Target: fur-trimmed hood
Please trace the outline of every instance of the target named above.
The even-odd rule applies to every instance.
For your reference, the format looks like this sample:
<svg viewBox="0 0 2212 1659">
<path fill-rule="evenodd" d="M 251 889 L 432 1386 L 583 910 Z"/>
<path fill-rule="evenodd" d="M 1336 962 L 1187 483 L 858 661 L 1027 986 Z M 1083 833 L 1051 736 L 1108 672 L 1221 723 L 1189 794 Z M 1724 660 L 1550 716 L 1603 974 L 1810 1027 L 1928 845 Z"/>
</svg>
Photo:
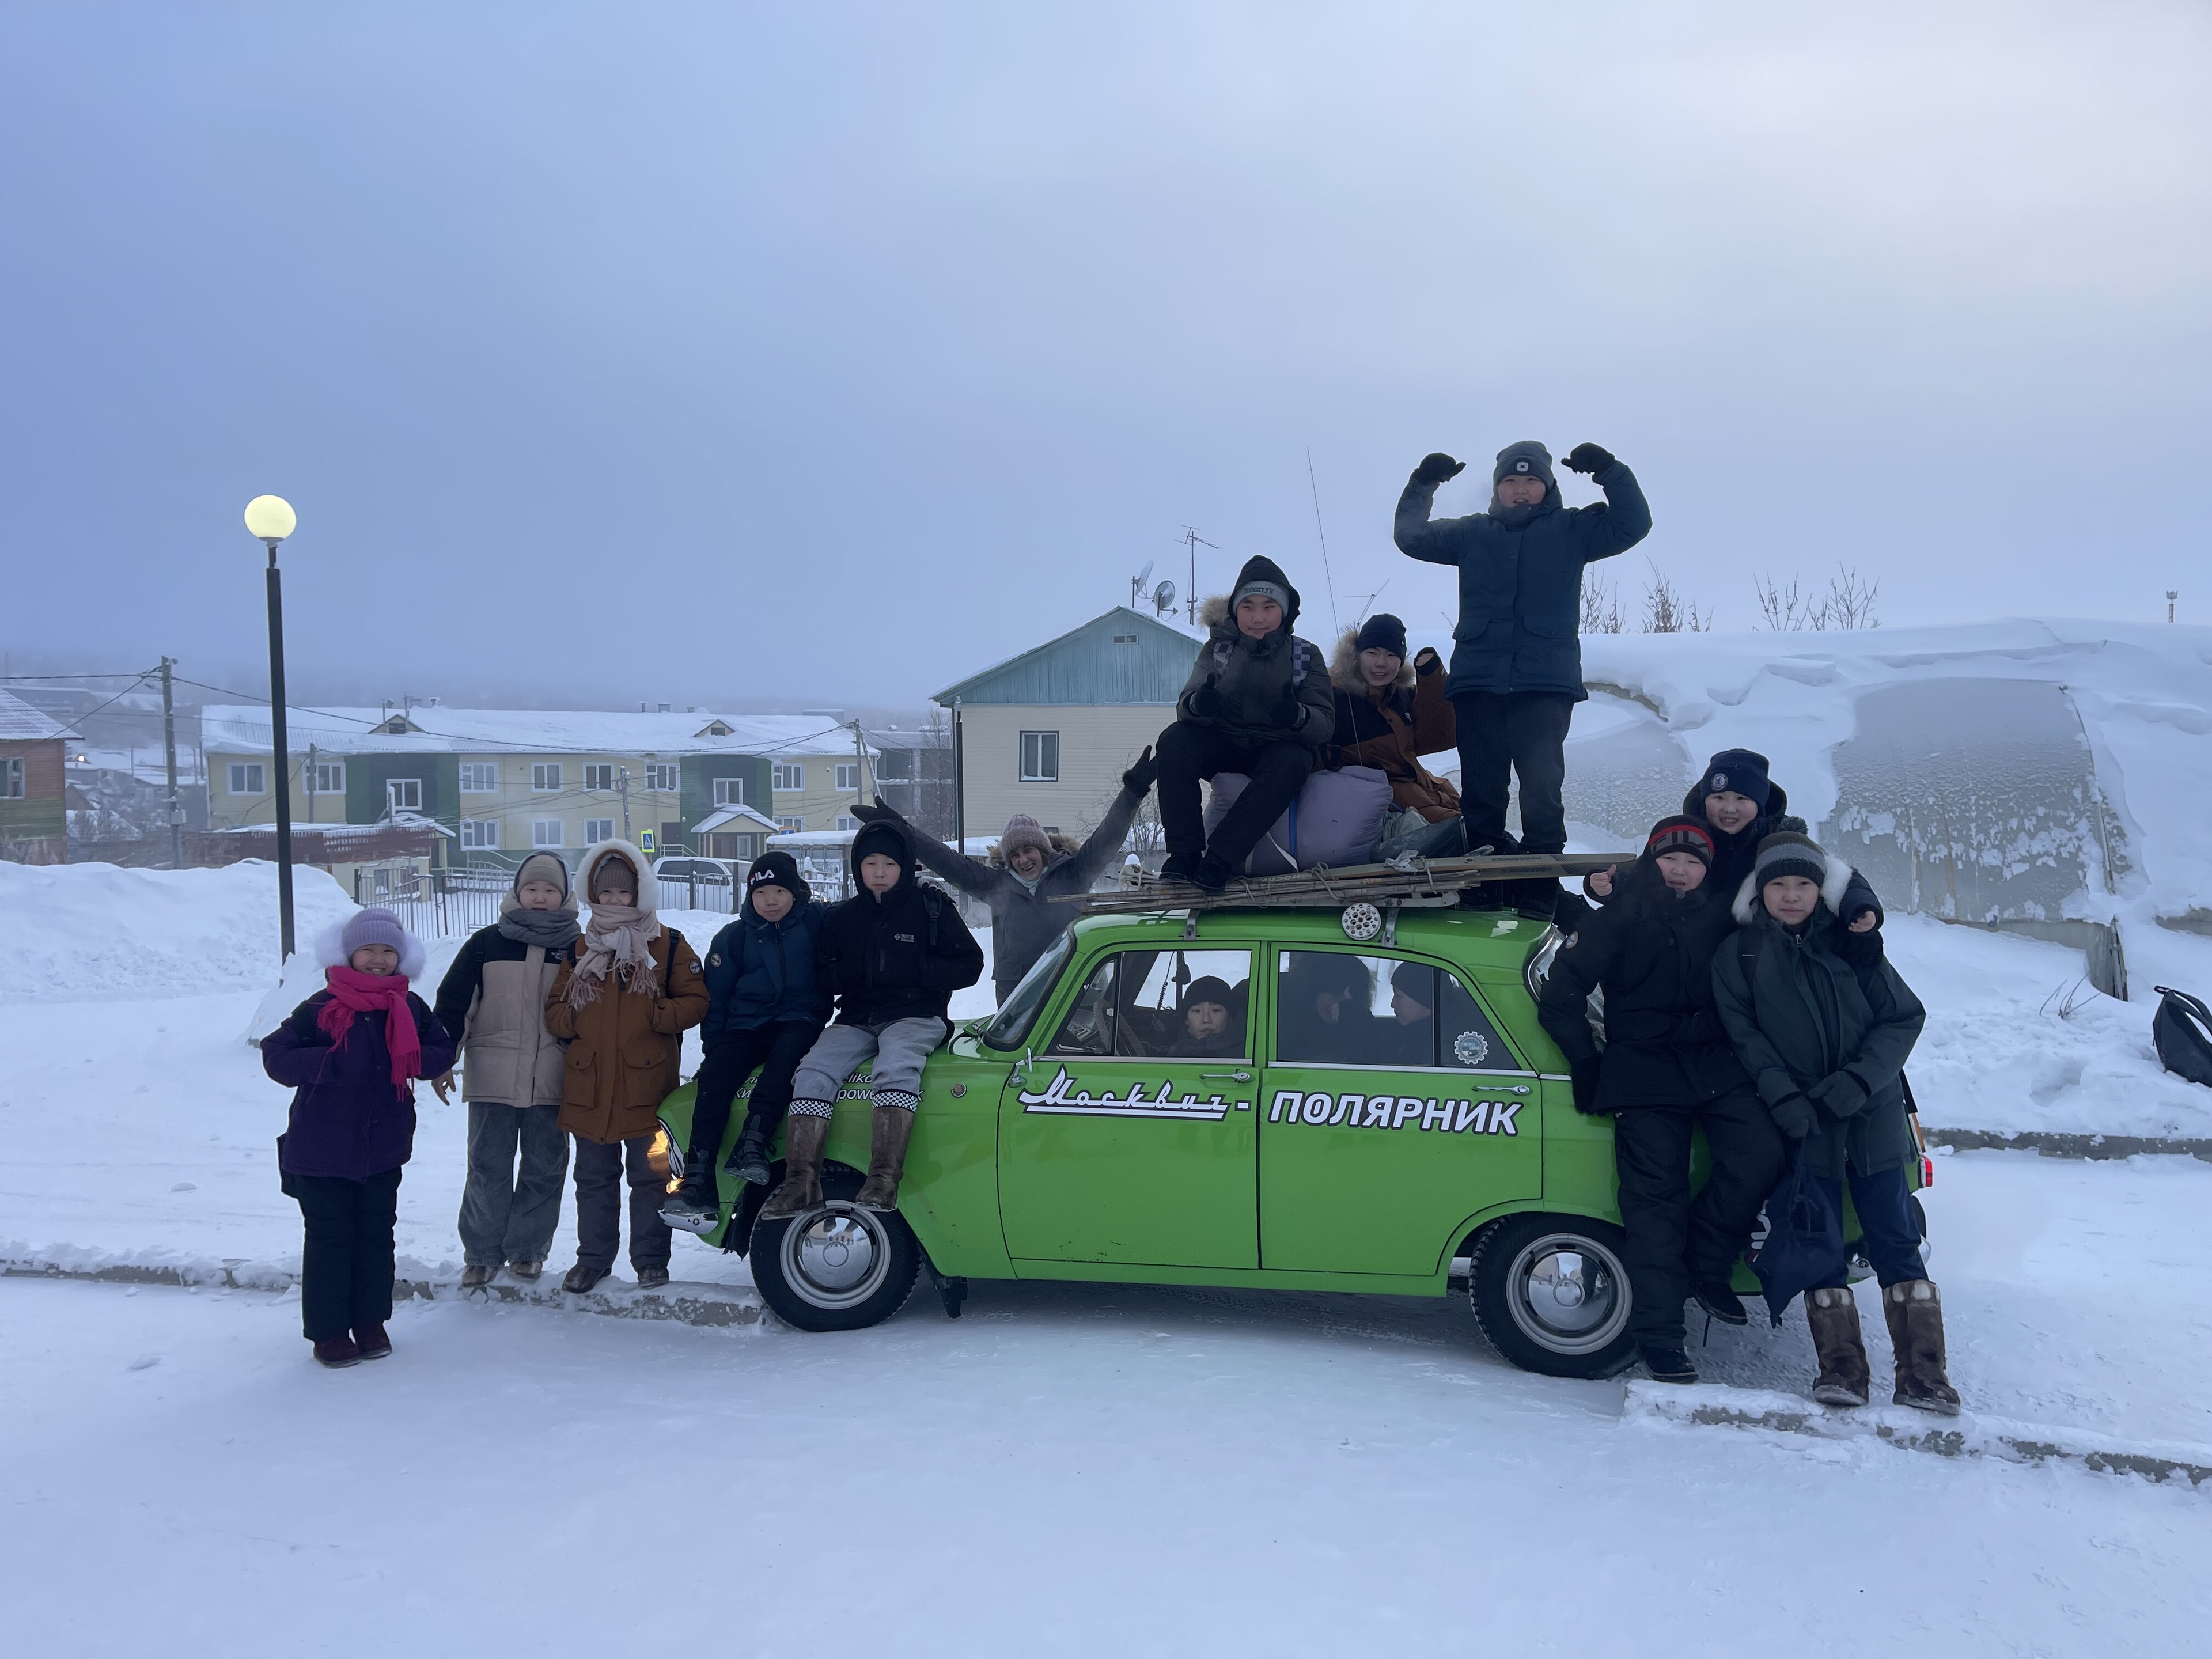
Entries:
<svg viewBox="0 0 2212 1659">
<path fill-rule="evenodd" d="M 1369 689 L 1358 667 L 1359 627 L 1356 625 L 1343 631 L 1330 658 L 1329 674 L 1334 689 L 1355 695 L 1364 694 Z M 1395 689 L 1409 691 L 1415 688 L 1417 674 L 1411 658 L 1402 658 L 1400 672 L 1394 684 Z"/>
<path fill-rule="evenodd" d="M 331 924 L 318 933 L 313 941 L 314 960 L 319 969 L 346 965 L 349 959 L 343 945 L 343 936 L 347 919 Z M 410 989 L 420 986 L 427 966 L 427 952 L 423 942 L 410 932 L 405 932 L 406 945 L 402 952 L 398 973 L 408 980 Z"/>
<path fill-rule="evenodd" d="M 575 885 L 575 897 L 588 908 L 592 900 L 592 878 L 604 859 L 611 855 L 624 858 L 635 874 L 638 891 L 636 906 L 649 923 L 657 921 L 658 881 L 653 875 L 651 862 L 633 842 L 619 838 L 609 838 L 587 849 L 579 865 L 579 875 Z"/>
<path fill-rule="evenodd" d="M 1832 916 L 1841 915 L 1844 899 L 1854 871 L 1849 862 L 1832 854 L 1823 854 L 1826 873 L 1820 886 L 1821 900 Z M 1733 913 L 1740 924 L 1749 925 L 1764 911 L 1758 900 L 1756 871 L 1745 877 L 1733 904 Z"/>
</svg>

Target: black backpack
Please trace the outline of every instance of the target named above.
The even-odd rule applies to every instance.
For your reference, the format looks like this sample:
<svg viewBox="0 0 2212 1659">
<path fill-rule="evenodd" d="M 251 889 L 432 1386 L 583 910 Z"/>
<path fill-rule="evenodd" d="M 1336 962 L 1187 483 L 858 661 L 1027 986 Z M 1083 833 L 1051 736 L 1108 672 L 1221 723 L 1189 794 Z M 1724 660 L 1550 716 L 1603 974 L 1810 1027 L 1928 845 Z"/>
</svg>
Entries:
<svg viewBox="0 0 2212 1659">
<path fill-rule="evenodd" d="M 2204 1002 L 2187 993 L 2162 986 L 2152 988 L 2162 997 L 2151 1028 L 2157 1055 L 2166 1070 L 2201 1085 L 2212 1086 L 2212 1013 Z"/>
</svg>

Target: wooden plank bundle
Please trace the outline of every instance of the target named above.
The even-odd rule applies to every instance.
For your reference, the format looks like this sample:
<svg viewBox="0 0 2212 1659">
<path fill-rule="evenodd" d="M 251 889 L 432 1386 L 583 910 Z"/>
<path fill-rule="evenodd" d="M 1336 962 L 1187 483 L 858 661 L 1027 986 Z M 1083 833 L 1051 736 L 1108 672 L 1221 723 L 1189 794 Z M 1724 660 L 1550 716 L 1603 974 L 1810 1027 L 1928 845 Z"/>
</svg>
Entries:
<svg viewBox="0 0 2212 1659">
<path fill-rule="evenodd" d="M 1616 854 L 1494 854 L 1435 860 L 1417 859 L 1336 868 L 1321 866 L 1279 876 L 1232 878 L 1224 890 L 1212 894 L 1188 883 L 1146 878 L 1135 888 L 1055 896 L 1054 902 L 1078 903 L 1084 914 L 1117 914 L 1236 907 L 1340 908 L 1363 901 L 1380 907 L 1429 908 L 1455 904 L 1462 890 L 1488 882 L 1573 878 L 1633 861 L 1632 851 Z"/>
</svg>

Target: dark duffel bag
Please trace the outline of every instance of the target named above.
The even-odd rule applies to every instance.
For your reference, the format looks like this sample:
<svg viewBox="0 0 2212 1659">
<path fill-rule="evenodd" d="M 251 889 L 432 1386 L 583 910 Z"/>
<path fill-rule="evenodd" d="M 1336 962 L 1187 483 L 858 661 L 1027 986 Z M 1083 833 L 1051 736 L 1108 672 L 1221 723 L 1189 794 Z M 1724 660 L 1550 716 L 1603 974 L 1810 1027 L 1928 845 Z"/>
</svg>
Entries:
<svg viewBox="0 0 2212 1659">
<path fill-rule="evenodd" d="M 2212 1086 L 2212 1013 L 2204 1002 L 2190 994 L 2165 987 L 2153 987 L 2162 1000 L 2152 1022 L 2155 1049 L 2161 1064 L 2168 1071 L 2199 1085 Z"/>
</svg>

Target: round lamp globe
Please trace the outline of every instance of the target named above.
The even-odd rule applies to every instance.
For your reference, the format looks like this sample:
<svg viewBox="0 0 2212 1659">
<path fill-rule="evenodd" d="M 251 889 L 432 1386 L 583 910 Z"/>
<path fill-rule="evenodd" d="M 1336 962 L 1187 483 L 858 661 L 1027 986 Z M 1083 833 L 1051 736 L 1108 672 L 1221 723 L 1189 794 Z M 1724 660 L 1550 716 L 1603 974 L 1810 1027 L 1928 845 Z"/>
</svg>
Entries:
<svg viewBox="0 0 2212 1659">
<path fill-rule="evenodd" d="M 273 544 L 287 538 L 295 528 L 296 518 L 293 507 L 279 495 L 262 495 L 252 499 L 245 508 L 244 520 L 251 534 L 265 544 Z"/>
</svg>

